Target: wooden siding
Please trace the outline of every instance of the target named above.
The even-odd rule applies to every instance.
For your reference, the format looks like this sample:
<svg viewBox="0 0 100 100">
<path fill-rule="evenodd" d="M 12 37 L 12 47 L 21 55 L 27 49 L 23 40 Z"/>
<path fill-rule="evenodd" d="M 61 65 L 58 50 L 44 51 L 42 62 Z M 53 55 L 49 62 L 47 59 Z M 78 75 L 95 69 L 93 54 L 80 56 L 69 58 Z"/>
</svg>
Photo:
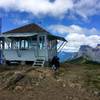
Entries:
<svg viewBox="0 0 100 100">
<path fill-rule="evenodd" d="M 34 50 L 4 50 L 3 53 L 5 60 L 12 61 L 35 61 L 36 59 L 35 53 Z"/>
</svg>

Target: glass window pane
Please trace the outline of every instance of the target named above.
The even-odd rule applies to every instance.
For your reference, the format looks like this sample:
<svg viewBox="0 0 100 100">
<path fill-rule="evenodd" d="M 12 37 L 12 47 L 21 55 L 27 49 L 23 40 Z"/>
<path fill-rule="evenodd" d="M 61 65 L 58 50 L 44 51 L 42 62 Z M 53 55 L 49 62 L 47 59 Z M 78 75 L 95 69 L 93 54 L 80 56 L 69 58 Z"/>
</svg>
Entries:
<svg viewBox="0 0 100 100">
<path fill-rule="evenodd" d="M 39 39 L 39 46 L 41 50 L 45 45 L 45 36 L 40 36 Z"/>
</svg>

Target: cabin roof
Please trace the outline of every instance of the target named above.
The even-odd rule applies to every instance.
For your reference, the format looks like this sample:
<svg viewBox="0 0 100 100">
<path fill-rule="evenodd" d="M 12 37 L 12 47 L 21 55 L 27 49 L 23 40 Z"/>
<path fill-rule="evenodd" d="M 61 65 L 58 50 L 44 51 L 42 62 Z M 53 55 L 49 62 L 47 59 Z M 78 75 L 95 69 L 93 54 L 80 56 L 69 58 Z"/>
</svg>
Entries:
<svg viewBox="0 0 100 100">
<path fill-rule="evenodd" d="M 31 24 L 25 25 L 17 28 L 3 33 L 3 36 L 8 36 L 8 38 L 10 34 L 10 37 L 14 37 L 18 36 L 16 37 L 20 36 L 18 37 L 23 36 L 23 37 L 26 36 L 25 33 L 30 33 L 34 32 L 35 33 L 39 33 L 43 32 L 47 34 L 49 37 L 54 38 L 59 40 L 66 41 L 63 37 L 57 36 L 54 35 L 50 33 L 38 25 L 33 23 Z M 17 35 L 20 34 L 22 35 Z M 17 33 L 17 34 L 16 35 L 16 33 Z M 23 35 L 23 33 L 24 33 L 24 34 Z M 28 34 L 27 35 L 28 37 Z M 30 36 L 30 35 L 29 34 L 29 36 Z"/>
<path fill-rule="evenodd" d="M 47 32 L 47 31 L 36 24 L 32 24 L 34 23 L 30 24 L 29 24 L 16 28 L 6 32 L 4 32 L 4 34 L 15 33 L 24 33 L 37 32 L 37 33 L 42 32 Z"/>
</svg>

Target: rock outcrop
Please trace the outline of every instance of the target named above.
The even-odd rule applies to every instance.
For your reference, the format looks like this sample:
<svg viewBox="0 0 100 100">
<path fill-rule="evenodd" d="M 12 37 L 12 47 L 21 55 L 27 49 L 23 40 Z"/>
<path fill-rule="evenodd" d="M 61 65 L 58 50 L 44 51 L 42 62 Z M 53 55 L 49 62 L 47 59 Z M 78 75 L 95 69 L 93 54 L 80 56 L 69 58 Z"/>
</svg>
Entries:
<svg viewBox="0 0 100 100">
<path fill-rule="evenodd" d="M 100 44 L 98 44 L 96 48 L 93 48 L 87 45 L 82 45 L 79 50 L 79 51 L 74 58 L 84 57 L 85 59 L 96 62 L 100 63 Z"/>
</svg>

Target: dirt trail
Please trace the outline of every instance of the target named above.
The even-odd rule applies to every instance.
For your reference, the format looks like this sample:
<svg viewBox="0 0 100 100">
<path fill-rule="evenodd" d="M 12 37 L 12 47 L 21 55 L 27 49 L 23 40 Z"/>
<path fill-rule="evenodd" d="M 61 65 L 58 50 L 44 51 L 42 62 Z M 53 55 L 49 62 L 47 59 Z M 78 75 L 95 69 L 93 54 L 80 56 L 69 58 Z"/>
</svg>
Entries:
<svg viewBox="0 0 100 100">
<path fill-rule="evenodd" d="M 92 91 L 93 90 L 88 90 L 83 84 L 84 81 L 82 80 L 84 79 L 83 76 L 85 76 L 86 69 L 85 71 L 84 66 L 76 65 L 64 64 L 57 72 L 53 72 L 50 68 L 39 68 L 31 70 L 27 70 L 27 72 L 25 72 L 26 68 L 23 68 L 24 76 L 21 80 L 17 81 L 16 83 L 9 87 L 5 89 L 1 90 L 0 91 L 0 100 L 100 100 L 100 99 L 99 95 L 94 94 Z M 5 72 L 1 72 L 0 75 L 0 87 L 2 87 L 3 83 L 4 83 L 16 72 L 22 71 L 18 69 L 16 70 L 9 70 Z"/>
</svg>

